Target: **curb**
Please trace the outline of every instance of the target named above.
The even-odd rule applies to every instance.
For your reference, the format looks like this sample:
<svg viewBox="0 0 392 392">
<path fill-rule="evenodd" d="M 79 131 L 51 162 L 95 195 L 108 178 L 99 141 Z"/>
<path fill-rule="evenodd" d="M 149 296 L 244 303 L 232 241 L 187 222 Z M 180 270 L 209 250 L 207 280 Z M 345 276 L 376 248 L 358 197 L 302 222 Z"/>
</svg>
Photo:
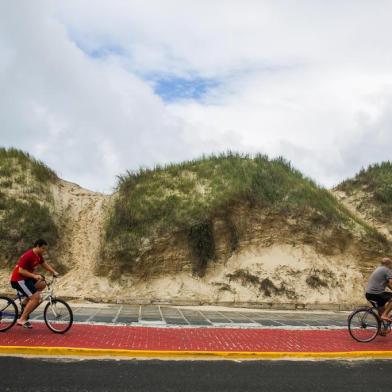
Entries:
<svg viewBox="0 0 392 392">
<path fill-rule="evenodd" d="M 234 310 L 243 308 L 259 310 L 290 311 L 351 311 L 356 307 L 365 305 L 367 302 L 341 303 L 312 303 L 290 302 L 275 303 L 271 302 L 223 301 L 189 300 L 177 298 L 178 299 L 151 299 L 129 298 L 125 300 L 97 298 L 83 297 L 82 299 L 91 302 L 86 305 L 133 305 L 137 306 L 150 305 L 175 307 L 180 306 L 215 306 L 230 307 Z M 80 301 L 82 298 L 75 296 L 61 295 L 61 298 L 67 301 Z M 12 297 L 16 296 L 14 291 L 2 290 L 0 294 Z"/>
<path fill-rule="evenodd" d="M 298 359 L 309 360 L 326 359 L 324 360 L 345 359 L 392 359 L 392 351 L 363 351 L 341 352 L 243 352 L 211 351 L 164 351 L 154 350 L 94 349 L 67 347 L 43 347 L 21 346 L 0 346 L 0 355 L 21 355 L 44 356 L 99 357 L 141 358 L 158 359 L 162 358 L 183 359 L 248 359 L 271 360 Z"/>
</svg>

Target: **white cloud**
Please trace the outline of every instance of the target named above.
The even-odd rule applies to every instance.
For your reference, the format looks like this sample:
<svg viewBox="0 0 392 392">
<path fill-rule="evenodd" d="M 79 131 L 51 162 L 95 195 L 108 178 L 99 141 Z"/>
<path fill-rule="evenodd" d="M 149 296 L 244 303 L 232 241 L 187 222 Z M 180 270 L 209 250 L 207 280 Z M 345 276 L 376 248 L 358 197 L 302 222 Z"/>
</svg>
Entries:
<svg viewBox="0 0 392 392">
<path fill-rule="evenodd" d="M 181 141 L 181 122 L 169 114 L 162 102 L 153 92 L 149 85 L 112 62 L 95 61 L 84 54 L 69 38 L 63 25 L 59 24 L 51 12 L 43 11 L 49 3 L 37 1 L 34 6 L 26 2 L 23 7 L 12 4 L 2 5 L 0 27 L 0 45 L 5 48 L 0 55 L 0 81 L 2 93 L 0 97 L 1 144 L 20 147 L 41 158 L 66 178 L 92 188 L 107 191 L 114 185 L 116 175 L 128 168 L 136 168 L 142 164 L 151 164 L 172 159 L 181 159 L 187 156 L 186 143 Z"/>
<path fill-rule="evenodd" d="M 229 149 L 285 156 L 306 173 L 325 185 L 332 185 L 359 170 L 362 165 L 390 158 L 392 114 L 391 108 L 392 70 L 390 47 L 392 2 L 386 1 L 240 1 L 231 0 L 213 1 L 101 1 L 70 0 L 66 1 L 4 2 L 0 7 L 0 95 L 1 143 L 27 149 L 43 159 L 65 177 L 95 189 L 108 190 L 114 183 L 114 176 L 129 168 L 190 158 L 201 153 Z M 194 76 L 220 80 L 203 99 L 164 103 L 154 92 L 146 77 L 169 74 L 180 77 Z"/>
</svg>

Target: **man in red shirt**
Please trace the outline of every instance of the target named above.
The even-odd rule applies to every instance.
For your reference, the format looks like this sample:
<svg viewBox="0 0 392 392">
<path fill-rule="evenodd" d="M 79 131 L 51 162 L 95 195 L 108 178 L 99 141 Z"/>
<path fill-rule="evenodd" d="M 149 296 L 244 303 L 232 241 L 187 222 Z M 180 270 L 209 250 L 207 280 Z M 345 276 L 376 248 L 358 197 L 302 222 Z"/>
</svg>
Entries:
<svg viewBox="0 0 392 392">
<path fill-rule="evenodd" d="M 20 258 L 11 275 L 11 286 L 25 296 L 26 298 L 24 309 L 20 318 L 16 323 L 27 328 L 32 328 L 31 324 L 28 320 L 29 314 L 40 304 L 40 293 L 46 286 L 46 284 L 43 276 L 35 272 L 40 265 L 46 270 L 57 276 L 58 274 L 43 258 L 43 254 L 46 250 L 48 244 L 45 240 L 39 239 L 34 243 L 34 247 L 23 254 Z"/>
</svg>

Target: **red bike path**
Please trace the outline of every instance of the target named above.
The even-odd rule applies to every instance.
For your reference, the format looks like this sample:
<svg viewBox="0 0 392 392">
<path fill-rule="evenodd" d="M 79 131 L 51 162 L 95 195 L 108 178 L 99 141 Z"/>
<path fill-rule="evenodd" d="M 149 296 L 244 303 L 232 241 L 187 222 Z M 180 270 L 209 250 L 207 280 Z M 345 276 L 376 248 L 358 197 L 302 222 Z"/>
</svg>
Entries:
<svg viewBox="0 0 392 392">
<path fill-rule="evenodd" d="M 15 326 L 10 330 L 0 334 L 0 355 L 18 355 L 105 357 L 147 357 L 162 358 L 166 357 L 215 358 L 265 359 L 302 358 L 392 358 L 392 334 L 386 337 L 378 337 L 370 343 L 359 343 L 353 340 L 346 329 L 314 330 L 215 328 L 164 328 L 133 326 L 116 326 L 76 324 L 64 335 L 54 334 L 42 323 L 35 323 L 31 330 Z"/>
</svg>

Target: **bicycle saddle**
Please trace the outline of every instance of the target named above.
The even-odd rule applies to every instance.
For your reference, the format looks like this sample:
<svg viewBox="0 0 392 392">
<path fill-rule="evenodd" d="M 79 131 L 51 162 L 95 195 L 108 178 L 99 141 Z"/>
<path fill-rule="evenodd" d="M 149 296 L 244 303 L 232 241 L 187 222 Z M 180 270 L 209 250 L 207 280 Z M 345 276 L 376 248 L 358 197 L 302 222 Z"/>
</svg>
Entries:
<svg viewBox="0 0 392 392">
<path fill-rule="evenodd" d="M 379 307 L 376 301 L 372 300 L 368 300 L 368 301 L 373 307 L 377 309 Z"/>
</svg>

